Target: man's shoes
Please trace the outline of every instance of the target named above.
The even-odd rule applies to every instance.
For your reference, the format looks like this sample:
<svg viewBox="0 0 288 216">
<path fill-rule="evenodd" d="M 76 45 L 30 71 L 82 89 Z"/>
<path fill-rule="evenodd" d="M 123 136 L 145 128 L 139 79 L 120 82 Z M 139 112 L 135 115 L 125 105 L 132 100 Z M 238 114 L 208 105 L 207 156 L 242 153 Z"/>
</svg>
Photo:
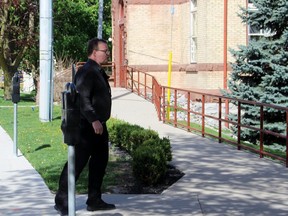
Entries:
<svg viewBox="0 0 288 216">
<path fill-rule="evenodd" d="M 109 204 L 105 202 L 101 199 L 99 199 L 96 201 L 91 205 L 87 205 L 87 211 L 91 211 L 104 210 L 112 210 L 116 208 L 117 207 L 113 204 Z"/>
<path fill-rule="evenodd" d="M 68 214 L 68 208 L 67 208 L 60 206 L 55 205 L 54 208 L 61 216 L 67 216 Z"/>
</svg>

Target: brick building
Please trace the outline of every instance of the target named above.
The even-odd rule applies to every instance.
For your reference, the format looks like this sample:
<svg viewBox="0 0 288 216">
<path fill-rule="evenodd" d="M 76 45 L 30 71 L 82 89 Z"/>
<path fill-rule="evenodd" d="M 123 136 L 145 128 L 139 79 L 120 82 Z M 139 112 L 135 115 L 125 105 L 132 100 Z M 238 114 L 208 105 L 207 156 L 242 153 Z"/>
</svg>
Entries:
<svg viewBox="0 0 288 216">
<path fill-rule="evenodd" d="M 164 0 L 112 0 L 113 50 L 113 61 L 116 65 L 116 82 L 117 86 L 124 86 L 123 66 L 128 65 L 142 70 L 154 75 L 162 85 L 167 85 L 167 77 L 169 54 L 172 51 L 172 73 L 171 86 L 180 88 L 210 91 L 214 91 L 227 86 L 226 81 L 230 71 L 229 63 L 234 61 L 229 51 L 230 48 L 237 49 L 238 45 L 247 43 L 247 26 L 242 21 L 238 15 L 240 12 L 240 7 L 248 7 L 249 0 Z"/>
</svg>

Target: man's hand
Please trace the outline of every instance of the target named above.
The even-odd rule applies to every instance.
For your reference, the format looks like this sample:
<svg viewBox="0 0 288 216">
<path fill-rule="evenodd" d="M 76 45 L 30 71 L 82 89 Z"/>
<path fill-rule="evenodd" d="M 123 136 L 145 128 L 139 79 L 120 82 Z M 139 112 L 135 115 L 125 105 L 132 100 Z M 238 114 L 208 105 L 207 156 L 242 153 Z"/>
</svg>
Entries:
<svg viewBox="0 0 288 216">
<path fill-rule="evenodd" d="M 92 125 L 94 129 L 95 134 L 97 134 L 101 135 L 103 132 L 103 126 L 99 120 L 92 122 Z"/>
</svg>

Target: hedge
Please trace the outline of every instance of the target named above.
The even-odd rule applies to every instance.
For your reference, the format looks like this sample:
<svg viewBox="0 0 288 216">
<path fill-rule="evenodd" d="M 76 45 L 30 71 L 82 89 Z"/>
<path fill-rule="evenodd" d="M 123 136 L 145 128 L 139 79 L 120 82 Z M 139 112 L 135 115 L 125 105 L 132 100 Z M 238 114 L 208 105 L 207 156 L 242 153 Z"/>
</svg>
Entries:
<svg viewBox="0 0 288 216">
<path fill-rule="evenodd" d="M 107 123 L 109 134 L 109 138 L 112 145 L 116 146 L 125 151 L 132 157 L 132 163 L 133 173 L 136 179 L 142 183 L 146 185 L 151 185 L 155 184 L 160 181 L 163 176 L 166 172 L 167 168 L 167 163 L 172 160 L 172 155 L 170 141 L 168 137 L 160 138 L 158 133 L 156 131 L 149 129 L 145 129 L 137 125 L 133 125 L 121 120 L 111 118 Z"/>
</svg>

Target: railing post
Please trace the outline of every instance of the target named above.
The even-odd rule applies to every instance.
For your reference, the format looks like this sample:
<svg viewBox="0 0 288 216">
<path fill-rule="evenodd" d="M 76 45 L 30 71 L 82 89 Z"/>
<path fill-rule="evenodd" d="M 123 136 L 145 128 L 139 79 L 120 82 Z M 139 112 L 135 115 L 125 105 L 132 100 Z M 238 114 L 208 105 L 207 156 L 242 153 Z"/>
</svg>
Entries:
<svg viewBox="0 0 288 216">
<path fill-rule="evenodd" d="M 288 111 L 286 111 L 286 167 L 288 167 Z"/>
<path fill-rule="evenodd" d="M 202 95 L 202 137 L 206 136 L 205 135 L 205 95 Z"/>
<path fill-rule="evenodd" d="M 137 71 L 137 76 L 138 74 L 137 78 L 138 84 L 138 88 L 137 93 L 138 91 L 138 95 L 140 95 L 140 73 L 141 72 Z"/>
<path fill-rule="evenodd" d="M 228 118 L 229 110 L 229 101 L 227 98 L 225 101 L 225 120 L 226 120 L 230 119 Z M 227 122 L 225 122 L 225 125 L 228 129 L 229 127 L 229 123 Z"/>
<path fill-rule="evenodd" d="M 178 106 L 177 102 L 178 104 L 177 99 L 177 89 L 174 89 L 174 126 L 177 127 L 177 123 L 178 121 L 177 116 Z"/>
<path fill-rule="evenodd" d="M 133 88 L 134 84 L 134 77 L 133 73 L 134 75 L 133 69 L 132 67 L 131 72 L 131 86 L 132 92 L 134 92 Z"/>
<path fill-rule="evenodd" d="M 187 99 L 187 129 L 190 133 L 190 92 L 188 92 Z"/>
<path fill-rule="evenodd" d="M 263 128 L 264 115 L 263 110 L 263 105 L 261 105 L 260 108 L 260 158 L 263 158 L 263 135 L 264 137 Z"/>
<path fill-rule="evenodd" d="M 163 121 L 165 124 L 166 120 L 166 105 L 165 94 L 165 90 L 166 90 L 164 86 L 163 89 Z"/>
<path fill-rule="evenodd" d="M 237 124 L 237 142 L 238 150 L 241 150 L 241 144 L 240 146 L 241 136 L 241 125 L 240 127 L 241 121 L 241 103 L 242 102 L 238 101 L 238 109 Z"/>
<path fill-rule="evenodd" d="M 159 85 L 154 77 L 152 77 L 152 101 L 154 101 L 154 104 L 156 108 L 159 121 L 161 121 L 161 94 L 162 94 L 160 85 Z"/>
<path fill-rule="evenodd" d="M 112 64 L 112 72 L 114 79 L 114 87 L 116 87 L 116 81 L 117 83 L 116 76 L 116 66 L 114 62 Z M 127 73 L 127 65 L 125 68 L 125 74 L 124 72 L 125 76 L 124 74 L 125 78 L 126 82 L 125 81 L 126 87 L 127 89 L 127 79 L 126 81 Z"/>
<path fill-rule="evenodd" d="M 162 92 L 163 90 L 161 85 L 157 82 L 157 88 L 159 89 L 158 96 L 157 94 L 159 102 L 158 106 L 159 110 L 159 119 L 161 122 L 162 118 L 162 112 L 161 107 L 162 109 L 162 103 L 161 98 Z"/>
<path fill-rule="evenodd" d="M 221 121 L 222 115 L 222 98 L 219 98 L 218 109 L 219 127 L 218 125 L 219 128 L 218 133 L 218 142 L 221 143 L 222 141 L 221 137 L 222 135 L 222 119 Z"/>
<path fill-rule="evenodd" d="M 123 72 L 124 76 L 124 79 L 125 87 L 128 88 L 128 76 L 129 78 L 128 73 L 128 66 L 126 65 L 122 68 L 124 68 L 124 74 Z M 116 66 L 115 63 L 113 69 L 114 67 L 114 87 L 116 87 L 117 80 L 116 71 Z M 119 77 L 119 86 L 120 84 L 120 75 Z"/>
<path fill-rule="evenodd" d="M 156 105 L 157 103 L 156 99 L 155 98 L 156 94 L 157 96 L 157 90 L 158 90 L 156 86 L 155 88 L 155 82 L 153 76 L 152 78 L 152 87 L 151 92 L 152 90 L 151 94 L 152 92 L 151 99 L 152 103 Z"/>
<path fill-rule="evenodd" d="M 147 99 L 147 92 L 146 94 L 147 88 L 147 79 L 146 81 L 147 77 L 145 72 L 144 77 L 144 98 Z M 153 89 L 153 86 L 152 87 Z"/>
</svg>

